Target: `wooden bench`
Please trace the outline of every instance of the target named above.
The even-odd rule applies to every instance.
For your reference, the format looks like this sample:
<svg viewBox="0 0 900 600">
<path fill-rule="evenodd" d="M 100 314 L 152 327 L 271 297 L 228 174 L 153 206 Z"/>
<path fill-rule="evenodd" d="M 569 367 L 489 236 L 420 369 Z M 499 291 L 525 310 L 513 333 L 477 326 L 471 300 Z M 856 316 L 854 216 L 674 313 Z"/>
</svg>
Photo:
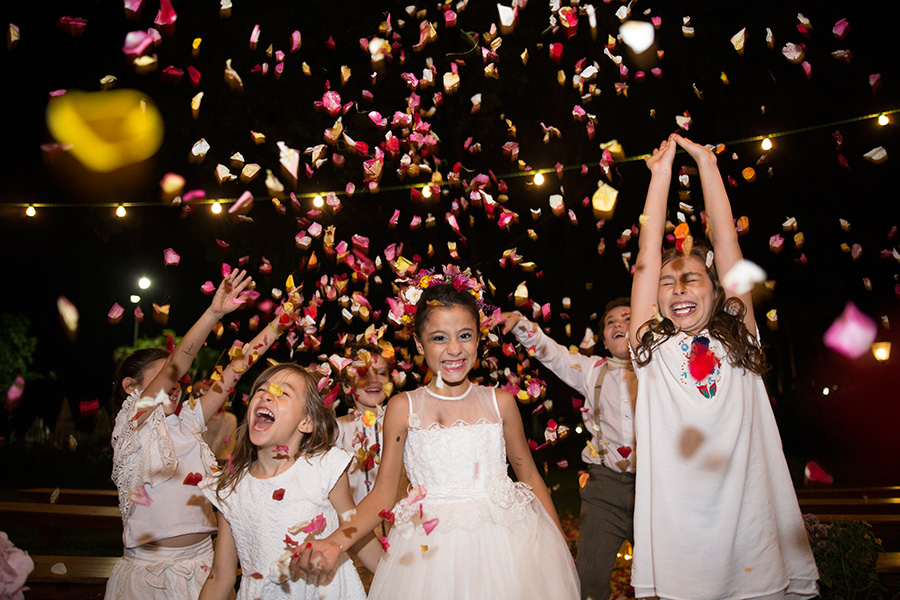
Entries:
<svg viewBox="0 0 900 600">
<path fill-rule="evenodd" d="M 62 597 L 71 600 L 98 600 L 104 597 L 107 581 L 120 557 L 64 556 L 34 556 L 30 556 L 35 564 L 34 570 L 28 578 L 26 584 L 30 589 L 24 594 L 28 600 L 57 600 Z M 65 564 L 67 573 L 63 575 L 58 575 L 51 572 L 51 568 L 58 563 Z"/>
<path fill-rule="evenodd" d="M 877 562 L 876 569 L 880 580 L 888 589 L 887 598 L 896 597 L 894 594 L 900 591 L 900 552 L 889 552 L 880 554 Z"/>
<path fill-rule="evenodd" d="M 59 494 L 55 502 L 57 504 L 103 506 L 118 506 L 118 492 L 114 490 L 59 489 Z M 31 501 L 45 503 L 52 503 L 51 498 L 58 488 L 34 488 L 28 489 L 16 490 L 19 495 Z"/>
<path fill-rule="evenodd" d="M 866 488 L 862 487 L 848 488 L 816 487 L 796 489 L 796 493 L 799 499 L 806 497 L 833 498 L 869 498 L 900 497 L 900 486 L 885 486 L 881 487 L 872 487 Z"/>
<path fill-rule="evenodd" d="M 900 514 L 900 497 L 864 497 L 860 498 L 838 497 L 811 497 L 806 496 L 797 498 L 802 513 L 835 513 L 839 511 L 855 514 Z"/>
<path fill-rule="evenodd" d="M 32 502 L 0 502 L 0 515 L 4 521 L 10 519 L 15 519 L 17 523 L 40 528 L 81 528 L 115 530 L 121 531 L 122 527 L 121 515 L 117 507 L 30 503 Z"/>
</svg>

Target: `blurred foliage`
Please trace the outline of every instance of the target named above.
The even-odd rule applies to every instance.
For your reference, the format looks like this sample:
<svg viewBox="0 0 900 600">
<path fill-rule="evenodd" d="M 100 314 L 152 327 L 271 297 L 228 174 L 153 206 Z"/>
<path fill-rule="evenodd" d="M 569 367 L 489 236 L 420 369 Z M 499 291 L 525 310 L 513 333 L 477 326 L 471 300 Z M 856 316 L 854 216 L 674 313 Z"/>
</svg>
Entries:
<svg viewBox="0 0 900 600">
<path fill-rule="evenodd" d="M 25 315 L 0 314 L 0 388 L 5 392 L 19 374 L 27 381 L 34 379 L 37 374 L 30 371 L 37 345 L 37 338 L 29 335 L 30 321 Z"/>
</svg>

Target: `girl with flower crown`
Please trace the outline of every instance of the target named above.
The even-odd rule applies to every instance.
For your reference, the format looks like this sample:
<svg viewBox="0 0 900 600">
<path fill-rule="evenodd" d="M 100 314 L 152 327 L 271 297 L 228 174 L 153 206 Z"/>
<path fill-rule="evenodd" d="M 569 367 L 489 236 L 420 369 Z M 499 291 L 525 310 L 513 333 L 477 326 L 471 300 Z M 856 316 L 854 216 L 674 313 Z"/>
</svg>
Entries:
<svg viewBox="0 0 900 600">
<path fill-rule="evenodd" d="M 779 434 L 761 375 L 766 370 L 749 291 L 726 293 L 716 273 L 727 274 L 742 258 L 729 202 L 713 151 L 673 133 L 646 161 L 651 172 L 633 284 L 629 336 L 639 383 L 635 411 L 637 465 L 632 582 L 637 598 L 747 599 L 806 598 L 816 596 L 817 572 L 782 449 Z M 662 253 L 667 201 L 674 155 L 680 145 L 698 165 L 712 250 L 685 237 L 680 246 Z"/>
<path fill-rule="evenodd" d="M 468 275 L 452 271 L 430 278 L 416 303 L 414 320 L 415 343 L 434 376 L 425 386 L 391 398 L 385 413 L 382 463 L 374 488 L 359 505 L 357 513 L 326 539 L 312 543 L 294 563 L 308 573 L 329 572 L 341 552 L 384 518 L 393 522 L 370 592 L 369 599 L 460 599 L 464 598 L 535 599 L 579 599 L 578 580 L 550 494 L 534 464 L 514 397 L 504 390 L 477 386 L 467 378 L 477 359 L 481 327 L 477 299 L 480 288 Z M 409 495 L 394 505 L 404 462 L 411 485 Z M 507 474 L 507 457 L 519 481 L 515 484 Z"/>
</svg>

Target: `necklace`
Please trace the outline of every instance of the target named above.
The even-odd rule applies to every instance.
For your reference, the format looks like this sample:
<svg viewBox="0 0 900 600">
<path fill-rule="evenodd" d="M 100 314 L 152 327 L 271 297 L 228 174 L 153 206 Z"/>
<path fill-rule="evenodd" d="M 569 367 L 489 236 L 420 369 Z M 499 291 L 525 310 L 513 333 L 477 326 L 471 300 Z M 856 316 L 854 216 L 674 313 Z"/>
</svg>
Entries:
<svg viewBox="0 0 900 600">
<path fill-rule="evenodd" d="M 427 386 L 424 387 L 425 392 L 436 399 L 450 401 L 455 401 L 463 399 L 468 396 L 468 395 L 474 386 L 470 382 L 465 392 L 460 395 L 456 396 L 446 396 L 440 395 L 434 392 Z"/>
</svg>

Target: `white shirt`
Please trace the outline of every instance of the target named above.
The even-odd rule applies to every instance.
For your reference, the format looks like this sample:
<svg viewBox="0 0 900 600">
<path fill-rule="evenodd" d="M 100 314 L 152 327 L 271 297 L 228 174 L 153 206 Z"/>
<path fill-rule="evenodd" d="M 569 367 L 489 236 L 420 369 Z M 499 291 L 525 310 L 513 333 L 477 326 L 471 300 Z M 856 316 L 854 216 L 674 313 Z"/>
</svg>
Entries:
<svg viewBox="0 0 900 600">
<path fill-rule="evenodd" d="M 338 418 L 339 434 L 336 445 L 350 453 L 352 458 L 348 472 L 349 481 L 354 502 L 358 505 L 374 486 L 380 464 L 381 454 L 384 414 L 384 410 L 378 410 L 376 419 L 371 427 L 365 425 L 362 419 L 363 413 L 356 409 L 352 409 L 347 415 Z M 371 468 L 364 468 L 370 452 L 373 460 Z"/>
<path fill-rule="evenodd" d="M 564 382 L 584 396 L 585 402 L 582 408 L 583 419 L 591 438 L 582 453 L 582 459 L 589 464 L 601 464 L 616 472 L 635 472 L 634 404 L 637 392 L 637 381 L 629 361 L 573 353 L 547 336 L 533 323 L 523 317 L 512 331 L 519 342 L 533 352 L 533 356 Z M 599 402 L 594 398 L 599 376 L 605 371 L 606 375 L 602 383 Z M 606 369 L 601 368 L 606 363 Z"/>
</svg>

